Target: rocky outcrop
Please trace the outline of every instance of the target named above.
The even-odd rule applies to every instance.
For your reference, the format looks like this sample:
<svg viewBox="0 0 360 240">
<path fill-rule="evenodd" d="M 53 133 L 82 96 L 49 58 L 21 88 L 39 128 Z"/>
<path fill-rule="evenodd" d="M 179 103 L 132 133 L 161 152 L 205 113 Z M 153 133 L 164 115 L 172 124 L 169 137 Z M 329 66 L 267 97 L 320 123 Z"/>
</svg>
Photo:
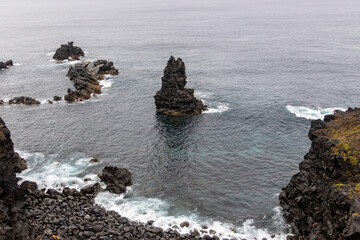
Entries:
<svg viewBox="0 0 360 240">
<path fill-rule="evenodd" d="M 4 64 L 4 62 L 0 62 L 0 69 L 4 69 L 8 67 L 9 66 L 13 66 L 13 61 L 11 60 L 6 61 Z"/>
<path fill-rule="evenodd" d="M 22 209 L 25 203 L 25 191 L 18 186 L 15 174 L 17 172 L 21 172 L 26 166 L 24 160 L 20 158 L 18 154 L 14 152 L 13 144 L 11 137 L 10 132 L 1 118 L 0 119 L 0 240 L 11 239 L 25 239 L 29 234 L 29 226 L 24 212 Z"/>
<path fill-rule="evenodd" d="M 58 48 L 53 56 L 53 59 L 60 60 L 64 60 L 68 59 L 73 60 L 78 60 L 79 58 L 84 56 L 84 52 L 83 51 L 80 47 L 74 46 L 72 41 L 70 42 L 67 43 L 69 44 L 62 44 L 60 48 Z"/>
<path fill-rule="evenodd" d="M 305 155 L 304 159 L 300 164 L 300 172 L 293 176 L 289 184 L 284 188 L 279 197 L 285 219 L 291 225 L 294 235 L 291 239 L 331 240 L 352 239 L 360 239 L 360 141 L 360 109 L 350 109 L 346 112 L 337 111 L 334 115 L 325 117 L 325 122 L 320 120 L 312 121 L 309 133 L 309 137 L 312 142 L 309 152 Z"/>
<path fill-rule="evenodd" d="M 207 106 L 203 104 L 201 100 L 197 99 L 194 95 L 194 89 L 185 88 L 187 76 L 185 70 L 185 65 L 181 58 L 176 59 L 172 56 L 171 56 L 164 70 L 164 75 L 162 78 L 162 88 L 158 91 L 154 97 L 157 112 L 163 113 L 169 115 L 193 115 L 200 114 L 204 111 L 207 110 Z"/>
<path fill-rule="evenodd" d="M 81 101 L 90 98 L 92 94 L 101 94 L 101 90 L 102 86 L 99 81 L 105 78 L 105 74 L 117 75 L 118 71 L 113 65 L 113 63 L 105 60 L 99 60 L 92 62 L 84 62 L 78 63 L 70 67 L 67 75 L 73 83 L 76 90 L 74 91 L 68 88 L 68 93 L 63 98 L 68 102 Z"/>
<path fill-rule="evenodd" d="M 132 181 L 131 174 L 126 168 L 119 168 L 111 166 L 106 166 L 103 170 L 99 177 L 107 186 L 106 190 L 113 193 L 120 194 L 125 192 L 126 190 L 126 186 L 130 186 L 132 185 Z"/>
<path fill-rule="evenodd" d="M 20 96 L 22 97 L 16 97 L 10 100 L 9 99 L 9 104 L 19 104 L 32 105 L 36 104 L 34 105 L 40 104 L 40 102 L 30 97 Z"/>
</svg>

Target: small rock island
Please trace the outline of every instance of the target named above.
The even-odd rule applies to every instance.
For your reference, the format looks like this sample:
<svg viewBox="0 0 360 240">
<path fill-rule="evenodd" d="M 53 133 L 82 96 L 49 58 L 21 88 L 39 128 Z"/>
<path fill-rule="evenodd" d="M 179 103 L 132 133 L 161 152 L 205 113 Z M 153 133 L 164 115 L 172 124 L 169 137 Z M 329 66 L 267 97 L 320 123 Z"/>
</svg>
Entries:
<svg viewBox="0 0 360 240">
<path fill-rule="evenodd" d="M 13 66 L 13 61 L 11 60 L 9 60 L 5 62 L 0 62 L 0 69 L 5 69 L 9 66 Z"/>
<path fill-rule="evenodd" d="M 309 133 L 309 137 L 312 142 L 309 152 L 305 155 L 304 159 L 300 164 L 300 172 L 293 176 L 290 182 L 282 191 L 279 197 L 281 205 L 283 209 L 283 215 L 291 227 L 295 236 L 289 236 L 288 239 L 335 240 L 351 239 L 350 240 L 360 239 L 360 109 L 350 109 L 346 112 L 336 111 L 334 115 L 326 115 L 323 122 L 321 119 L 312 121 Z"/>
<path fill-rule="evenodd" d="M 162 88 L 158 91 L 154 97 L 157 112 L 162 113 L 168 115 L 178 116 L 187 115 L 197 115 L 208 109 L 206 105 L 204 105 L 202 101 L 198 99 L 194 96 L 194 89 L 185 88 L 187 76 L 185 70 L 185 65 L 181 58 L 176 59 L 172 56 L 171 56 L 164 70 L 164 75 L 162 78 Z"/>
<path fill-rule="evenodd" d="M 78 60 L 85 55 L 82 49 L 79 47 L 73 45 L 73 43 L 75 42 L 71 41 L 67 43 L 69 44 L 62 44 L 60 48 L 58 48 L 53 56 L 53 59 L 62 61 L 65 60 L 69 59 L 74 60 Z"/>
</svg>

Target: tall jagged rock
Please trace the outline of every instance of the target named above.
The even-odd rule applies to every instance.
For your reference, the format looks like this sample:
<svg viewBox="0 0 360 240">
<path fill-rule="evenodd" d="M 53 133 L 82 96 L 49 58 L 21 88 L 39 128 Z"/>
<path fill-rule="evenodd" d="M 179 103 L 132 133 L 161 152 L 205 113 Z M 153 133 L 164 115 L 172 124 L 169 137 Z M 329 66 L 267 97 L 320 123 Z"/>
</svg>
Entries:
<svg viewBox="0 0 360 240">
<path fill-rule="evenodd" d="M 62 44 L 60 48 L 58 48 L 53 56 L 53 59 L 60 60 L 65 60 L 70 58 L 73 59 L 78 59 L 83 56 L 84 56 L 84 54 L 83 50 L 79 47 L 73 45 L 74 42 L 70 41 L 72 42 L 68 42 L 68 44 Z"/>
<path fill-rule="evenodd" d="M 360 239 L 360 130 L 360 109 L 350 109 L 346 112 L 337 111 L 334 115 L 325 116 L 325 122 L 318 120 L 312 121 L 309 133 L 309 137 L 312 142 L 309 152 L 305 155 L 304 159 L 300 164 L 300 172 L 293 176 L 289 184 L 284 188 L 279 197 L 283 212 L 284 217 L 291 226 L 295 235 L 292 239 L 331 240 L 354 239 Z"/>
<path fill-rule="evenodd" d="M 156 110 L 161 113 L 169 115 L 193 115 L 200 114 L 204 111 L 207 110 L 207 106 L 203 104 L 201 100 L 197 99 L 194 95 L 194 89 L 185 88 L 187 76 L 185 70 L 186 70 L 185 65 L 181 58 L 176 59 L 172 56 L 171 56 L 164 70 L 164 75 L 162 78 L 162 88 L 158 91 L 154 97 L 155 99 Z"/>
<path fill-rule="evenodd" d="M 17 185 L 17 180 L 15 174 L 16 172 L 20 172 L 26 168 L 26 164 L 23 159 L 20 158 L 18 154 L 14 152 L 13 144 L 9 130 L 1 118 L 0 119 L 0 240 L 11 239 L 26 239 L 29 235 L 29 226 L 25 214 L 21 208 L 22 208 L 25 202 L 24 196 L 26 192 Z"/>
</svg>

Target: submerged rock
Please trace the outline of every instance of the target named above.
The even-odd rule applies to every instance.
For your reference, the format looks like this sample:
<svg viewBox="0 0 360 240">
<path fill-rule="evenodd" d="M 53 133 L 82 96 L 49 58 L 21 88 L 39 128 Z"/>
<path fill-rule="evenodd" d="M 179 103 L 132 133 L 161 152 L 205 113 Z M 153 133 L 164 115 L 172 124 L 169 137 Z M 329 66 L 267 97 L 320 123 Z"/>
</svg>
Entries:
<svg viewBox="0 0 360 240">
<path fill-rule="evenodd" d="M 185 65 L 181 58 L 176 59 L 172 56 L 171 56 L 164 70 L 164 75 L 162 78 L 162 88 L 158 91 L 154 97 L 157 112 L 163 113 L 169 115 L 193 115 L 200 114 L 204 111 L 207 110 L 207 106 L 203 104 L 201 100 L 197 99 L 194 95 L 194 89 L 185 88 L 187 77 L 185 71 Z"/>
<path fill-rule="evenodd" d="M 74 46 L 72 41 L 70 42 L 67 43 L 69 44 L 62 44 L 60 48 L 58 48 L 53 56 L 53 59 L 60 60 L 65 60 L 70 58 L 73 59 L 77 60 L 81 57 L 84 56 L 84 52 L 83 51 L 80 47 Z"/>
<path fill-rule="evenodd" d="M 125 192 L 126 190 L 126 186 L 128 186 L 132 185 L 132 180 L 131 176 L 132 174 L 125 168 L 119 168 L 111 166 L 106 166 L 102 171 L 102 173 L 99 177 L 107 186 L 106 190 L 113 193 L 120 194 Z"/>
<path fill-rule="evenodd" d="M 10 100 L 9 99 L 9 104 L 23 104 L 27 105 L 40 104 L 40 102 L 30 97 L 20 96 L 22 97 L 16 97 Z"/>
<path fill-rule="evenodd" d="M 283 215 L 292 228 L 295 235 L 289 239 L 299 239 L 300 236 L 305 239 L 325 239 L 329 240 L 354 239 L 360 239 L 360 133 L 359 129 L 360 123 L 360 109 L 350 110 L 352 111 L 342 112 L 338 111 L 333 115 L 326 116 L 326 122 L 319 120 L 312 121 L 309 136 L 312 142 L 309 152 L 305 155 L 304 159 L 300 164 L 300 172 L 293 176 L 290 182 L 282 191 L 279 197 L 281 205 L 283 209 Z"/>
</svg>

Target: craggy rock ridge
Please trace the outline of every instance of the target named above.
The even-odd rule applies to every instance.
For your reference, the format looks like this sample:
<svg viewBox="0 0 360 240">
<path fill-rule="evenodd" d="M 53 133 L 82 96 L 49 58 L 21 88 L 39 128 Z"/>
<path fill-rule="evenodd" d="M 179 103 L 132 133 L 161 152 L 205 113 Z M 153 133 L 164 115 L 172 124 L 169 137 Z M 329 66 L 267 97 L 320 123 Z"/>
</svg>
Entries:
<svg viewBox="0 0 360 240">
<path fill-rule="evenodd" d="M 4 62 L 0 62 L 0 69 L 5 69 L 9 66 L 13 66 L 13 61 L 11 60 L 6 61 L 4 64 Z"/>
<path fill-rule="evenodd" d="M 29 228 L 28 221 L 22 208 L 25 204 L 24 197 L 25 193 L 17 184 L 17 180 L 15 174 L 20 172 L 26 168 L 26 163 L 18 154 L 14 152 L 13 144 L 11 137 L 10 132 L 1 118 L 0 119 L 0 240 L 11 239 L 25 239 L 29 234 Z"/>
<path fill-rule="evenodd" d="M 9 104 L 19 104 L 32 105 L 36 104 L 34 105 L 40 104 L 40 102 L 30 97 L 20 96 L 22 97 L 16 97 L 10 100 L 9 99 Z"/>
<path fill-rule="evenodd" d="M 194 95 L 194 89 L 184 88 L 187 82 L 186 80 L 185 65 L 181 58 L 176 59 L 172 56 L 171 56 L 164 70 L 164 75 L 162 78 L 162 88 L 158 91 L 154 97 L 157 112 L 163 113 L 169 115 L 195 115 L 200 114 L 204 111 L 207 110 L 207 106 L 203 104 L 201 100 L 197 99 Z"/>
<path fill-rule="evenodd" d="M 119 71 L 114 67 L 112 62 L 109 62 L 105 60 L 98 60 L 91 62 L 84 62 L 78 63 L 70 67 L 67 75 L 73 83 L 76 90 L 74 91 L 68 88 L 68 93 L 64 96 L 64 100 L 68 102 L 81 101 L 90 98 L 92 94 L 101 94 L 102 85 L 100 85 L 99 80 L 103 80 L 105 78 L 104 74 L 117 75 Z"/>
<path fill-rule="evenodd" d="M 73 60 L 77 60 L 81 57 L 84 56 L 84 52 L 83 51 L 80 47 L 74 46 L 72 41 L 70 42 L 67 43 L 69 44 L 62 44 L 60 48 L 58 48 L 53 56 L 53 59 L 58 60 L 64 60 L 68 59 Z"/>
<path fill-rule="evenodd" d="M 360 135 L 360 109 L 350 109 L 346 112 L 336 111 L 334 115 L 329 115 L 325 117 L 324 122 L 320 120 L 312 121 L 309 133 L 309 137 L 312 142 L 309 152 L 305 155 L 304 159 L 300 164 L 300 172 L 293 176 L 289 184 L 284 188 L 279 197 L 281 206 L 283 207 L 283 215 L 292 228 L 295 236 L 289 239 L 298 239 L 325 240 L 360 239 Z"/>
</svg>

